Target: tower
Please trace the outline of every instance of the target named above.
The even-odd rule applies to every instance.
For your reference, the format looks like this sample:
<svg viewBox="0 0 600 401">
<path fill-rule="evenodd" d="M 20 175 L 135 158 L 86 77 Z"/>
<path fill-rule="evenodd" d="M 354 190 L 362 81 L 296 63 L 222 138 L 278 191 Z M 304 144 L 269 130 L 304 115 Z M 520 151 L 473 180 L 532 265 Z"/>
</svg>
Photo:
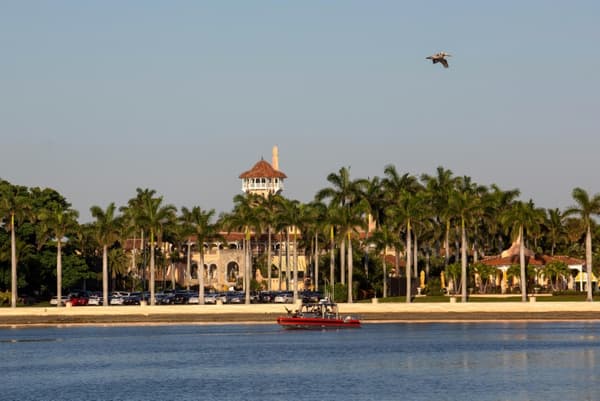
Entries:
<svg viewBox="0 0 600 401">
<path fill-rule="evenodd" d="M 278 169 L 278 149 L 275 145 L 272 150 L 272 161 L 273 165 L 270 164 L 262 158 L 249 170 L 240 174 L 239 178 L 242 179 L 242 191 L 246 193 L 258 194 L 266 197 L 269 194 L 275 194 L 280 193 L 283 189 L 283 185 L 284 179 L 288 177 Z"/>
</svg>

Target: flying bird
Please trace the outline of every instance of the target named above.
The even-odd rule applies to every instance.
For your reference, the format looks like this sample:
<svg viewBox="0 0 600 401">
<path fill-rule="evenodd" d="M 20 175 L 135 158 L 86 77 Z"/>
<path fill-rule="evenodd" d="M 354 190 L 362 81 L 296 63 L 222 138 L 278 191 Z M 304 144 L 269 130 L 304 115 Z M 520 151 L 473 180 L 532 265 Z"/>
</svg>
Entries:
<svg viewBox="0 0 600 401">
<path fill-rule="evenodd" d="M 451 57 L 451 55 L 445 52 L 440 52 L 430 56 L 426 57 L 426 59 L 428 59 L 432 60 L 433 64 L 440 63 L 446 68 L 448 68 L 448 62 L 445 57 Z"/>
</svg>

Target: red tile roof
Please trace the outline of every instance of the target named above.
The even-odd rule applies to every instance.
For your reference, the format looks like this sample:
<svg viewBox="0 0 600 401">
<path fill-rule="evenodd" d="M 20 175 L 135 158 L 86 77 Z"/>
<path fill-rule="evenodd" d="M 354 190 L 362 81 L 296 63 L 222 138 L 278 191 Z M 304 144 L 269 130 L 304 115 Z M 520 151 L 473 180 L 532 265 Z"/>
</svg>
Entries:
<svg viewBox="0 0 600 401">
<path fill-rule="evenodd" d="M 258 162 L 249 170 L 240 174 L 239 179 L 249 178 L 287 178 L 287 176 L 282 172 L 274 169 L 269 163 L 262 159 Z"/>
<path fill-rule="evenodd" d="M 518 264 L 520 263 L 520 259 L 519 255 L 511 255 L 513 256 L 501 257 L 497 257 L 487 258 L 479 261 L 482 263 L 489 266 L 504 266 Z M 541 260 L 526 256 L 525 258 L 526 264 L 531 265 L 540 266 L 545 263 Z"/>
<path fill-rule="evenodd" d="M 562 262 L 570 266 L 571 265 L 585 265 L 585 261 L 581 259 L 560 255 L 552 256 L 546 255 L 544 255 L 541 257 L 544 262 L 544 264 L 547 264 L 556 261 Z"/>
</svg>

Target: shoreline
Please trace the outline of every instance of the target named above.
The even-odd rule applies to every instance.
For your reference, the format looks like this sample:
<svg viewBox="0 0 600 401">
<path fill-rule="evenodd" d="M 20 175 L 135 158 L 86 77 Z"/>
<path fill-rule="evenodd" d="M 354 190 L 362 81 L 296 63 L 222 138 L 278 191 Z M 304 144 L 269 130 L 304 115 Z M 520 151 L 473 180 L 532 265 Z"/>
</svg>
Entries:
<svg viewBox="0 0 600 401">
<path fill-rule="evenodd" d="M 184 305 L 162 306 L 132 306 L 38 307 L 0 308 L 0 328 L 17 328 L 49 326 L 167 325 L 236 324 L 275 324 L 276 318 L 286 314 L 284 306 L 292 309 L 293 305 L 267 304 L 255 304 L 251 305 Z M 496 303 L 430 303 L 410 304 L 402 303 L 382 303 L 338 304 L 341 315 L 357 315 L 364 324 L 399 323 L 429 323 L 522 322 L 541 322 L 600 321 L 600 303 L 574 302 L 546 302 L 542 303 L 500 302 Z"/>
</svg>

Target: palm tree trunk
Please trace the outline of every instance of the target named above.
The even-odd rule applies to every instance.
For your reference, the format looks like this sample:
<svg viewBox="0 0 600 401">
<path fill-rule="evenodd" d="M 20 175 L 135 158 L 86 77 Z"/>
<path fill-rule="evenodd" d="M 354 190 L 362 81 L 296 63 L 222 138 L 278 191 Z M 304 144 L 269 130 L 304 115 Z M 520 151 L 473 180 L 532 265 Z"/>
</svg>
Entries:
<svg viewBox="0 0 600 401">
<path fill-rule="evenodd" d="M 293 263 L 294 261 L 293 268 L 294 283 L 293 288 L 293 299 L 295 305 L 298 299 L 298 265 L 297 242 L 297 237 L 296 232 L 297 228 L 295 227 L 294 226 L 293 239 Z"/>
<path fill-rule="evenodd" d="M 521 276 L 521 294 L 522 302 L 527 302 L 527 282 L 525 260 L 525 247 L 524 243 L 525 241 L 524 236 L 523 227 L 522 224 L 519 228 L 519 232 L 520 244 L 519 253 Z"/>
<path fill-rule="evenodd" d="M 199 249 L 200 251 L 200 255 L 198 275 L 199 281 L 199 295 L 198 302 L 199 300 L 199 305 L 203 305 L 204 303 L 204 248 L 202 245 Z M 198 240 L 198 243 L 200 243 L 200 240 Z"/>
<path fill-rule="evenodd" d="M 189 290 L 190 286 L 188 277 L 192 278 L 191 277 L 190 271 L 191 273 L 191 243 L 188 238 L 187 244 L 186 265 L 186 271 L 184 280 L 186 284 L 186 289 Z"/>
<path fill-rule="evenodd" d="M 267 259 L 266 263 L 267 273 L 267 287 L 268 291 L 272 291 L 271 274 L 271 238 L 272 234 L 271 230 L 271 226 L 269 224 L 268 229 L 268 234 L 267 255 Z"/>
<path fill-rule="evenodd" d="M 387 268 L 385 258 L 385 246 L 384 249 L 382 256 L 383 274 L 383 298 L 386 298 L 387 296 Z"/>
<path fill-rule="evenodd" d="M 411 275 L 412 267 L 411 269 L 412 257 L 411 230 L 410 219 L 407 223 L 406 242 L 406 266 L 405 270 L 406 278 L 406 303 L 411 303 Z"/>
<path fill-rule="evenodd" d="M 467 254 L 466 250 L 467 246 L 466 232 L 464 218 L 461 222 L 461 243 L 462 241 L 461 248 L 461 301 L 466 304 L 467 300 L 467 289 L 468 285 L 467 270 Z"/>
<path fill-rule="evenodd" d="M 62 267 L 61 242 L 60 235 L 57 235 L 58 240 L 57 241 L 57 307 L 61 307 L 62 295 Z"/>
<path fill-rule="evenodd" d="M 444 258 L 444 265 L 445 269 L 448 266 L 449 262 L 449 244 L 450 226 L 450 222 L 448 219 L 446 222 L 446 226 L 444 242 L 445 253 Z"/>
<path fill-rule="evenodd" d="M 350 235 L 350 231 L 348 234 L 348 299 L 347 303 L 353 303 L 353 265 L 352 244 Z"/>
<path fill-rule="evenodd" d="M 418 277 L 418 238 L 416 233 L 413 229 L 414 240 L 413 251 L 413 277 L 416 278 Z"/>
<path fill-rule="evenodd" d="M 346 250 L 345 239 L 345 235 L 342 235 L 342 238 L 340 246 L 340 281 L 343 286 L 346 282 L 345 271 L 346 265 L 346 261 L 345 254 Z"/>
<path fill-rule="evenodd" d="M 279 234 L 279 244 L 278 255 L 279 259 L 278 270 L 278 275 L 279 291 L 282 291 L 282 270 L 283 250 L 281 236 L 282 236 L 280 231 Z"/>
<path fill-rule="evenodd" d="M 299 301 L 298 300 L 298 251 L 298 247 L 296 243 L 296 232 L 297 228 L 295 227 L 294 227 L 294 232 L 293 236 L 294 240 L 294 304 Z"/>
<path fill-rule="evenodd" d="M 103 246 L 102 269 L 102 273 L 103 295 L 103 306 L 109 306 L 108 297 L 108 280 L 109 282 L 108 275 L 108 247 L 105 243 Z"/>
<path fill-rule="evenodd" d="M 14 213 L 11 213 L 11 220 L 10 224 L 11 236 L 11 307 L 16 309 L 17 303 L 17 269 L 16 246 L 16 241 L 15 228 L 14 219 L 15 221 Z"/>
<path fill-rule="evenodd" d="M 586 261 L 587 283 L 587 296 L 586 300 L 589 302 L 593 302 L 593 296 L 591 276 L 592 276 L 592 245 L 591 228 L 589 224 L 588 225 L 586 235 L 585 243 L 586 251 Z"/>
<path fill-rule="evenodd" d="M 335 243 L 334 238 L 333 227 L 331 227 L 330 236 L 330 277 L 331 299 L 334 300 L 334 296 L 335 270 Z"/>
<path fill-rule="evenodd" d="M 318 287 L 319 274 L 319 262 L 318 237 L 318 233 L 315 233 L 314 259 L 315 266 L 314 273 L 314 290 L 318 292 L 319 286 Z"/>
<path fill-rule="evenodd" d="M 150 301 L 152 306 L 156 305 L 155 304 L 155 255 L 154 232 L 152 229 L 150 232 L 150 280 L 149 284 L 150 290 Z"/>
<path fill-rule="evenodd" d="M 289 228 L 286 227 L 286 247 L 285 251 L 286 253 L 285 257 L 286 263 L 286 291 L 290 291 L 290 276 L 289 261 L 290 257 L 289 252 Z"/>
</svg>

